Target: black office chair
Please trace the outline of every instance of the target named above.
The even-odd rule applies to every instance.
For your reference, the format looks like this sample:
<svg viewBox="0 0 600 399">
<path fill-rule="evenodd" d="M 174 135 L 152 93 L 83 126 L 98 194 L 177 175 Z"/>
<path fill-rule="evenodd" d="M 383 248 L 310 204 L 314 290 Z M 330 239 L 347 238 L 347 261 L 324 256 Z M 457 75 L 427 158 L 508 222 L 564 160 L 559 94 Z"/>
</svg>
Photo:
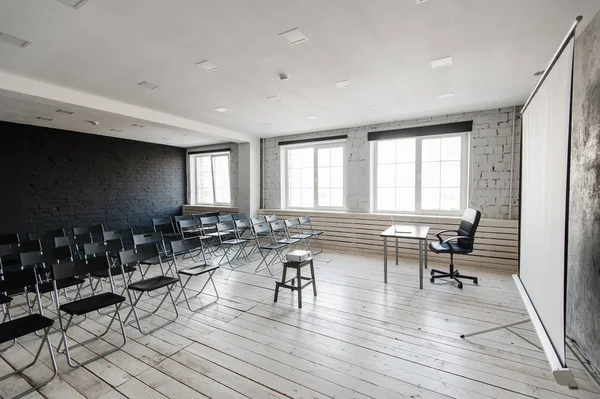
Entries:
<svg viewBox="0 0 600 399">
<path fill-rule="evenodd" d="M 478 284 L 478 278 L 472 276 L 460 275 L 458 270 L 454 270 L 453 258 L 455 254 L 468 254 L 473 251 L 475 235 L 481 216 L 480 212 L 473 209 L 467 208 L 464 213 L 460 224 L 457 230 L 447 230 L 441 231 L 435 234 L 439 241 L 430 243 L 429 247 L 435 254 L 450 254 L 449 272 L 432 269 L 430 281 L 433 283 L 437 278 L 449 278 L 458 282 L 458 288 L 463 289 L 462 279 L 472 280 L 474 284 Z M 457 235 L 443 240 L 441 235 L 449 232 L 453 232 Z"/>
</svg>

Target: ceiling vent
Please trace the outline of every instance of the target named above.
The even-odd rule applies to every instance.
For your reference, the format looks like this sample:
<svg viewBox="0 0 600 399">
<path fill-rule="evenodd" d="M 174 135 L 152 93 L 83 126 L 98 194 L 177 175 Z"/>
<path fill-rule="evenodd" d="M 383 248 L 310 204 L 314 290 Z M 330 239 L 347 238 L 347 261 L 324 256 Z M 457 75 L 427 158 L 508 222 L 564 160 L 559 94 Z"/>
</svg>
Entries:
<svg viewBox="0 0 600 399">
<path fill-rule="evenodd" d="M 43 117 L 39 116 L 35 119 L 47 121 L 53 121 L 53 119 L 51 118 Z"/>
<path fill-rule="evenodd" d="M 138 85 L 138 86 L 149 89 L 153 90 L 154 89 L 158 88 L 159 86 L 147 81 L 143 81 L 136 84 Z"/>
<path fill-rule="evenodd" d="M 116 129 L 111 128 L 109 131 L 114 132 L 120 132 L 118 133 L 122 132 L 122 130 Z"/>
<path fill-rule="evenodd" d="M 130 125 L 133 127 L 143 128 L 145 127 L 144 125 L 140 125 L 140 124 L 135 123 Z"/>
<path fill-rule="evenodd" d="M 309 39 L 297 28 L 290 30 L 279 34 L 279 36 L 283 37 L 290 45 L 295 45 L 306 41 Z"/>
<path fill-rule="evenodd" d="M 446 57 L 430 61 L 431 67 L 435 69 L 436 68 L 438 68 L 450 66 L 453 64 L 453 59 L 450 55 L 450 57 Z"/>
<path fill-rule="evenodd" d="M 266 97 L 266 99 L 274 102 L 282 101 L 282 98 L 278 95 L 274 95 L 272 96 Z"/>
<path fill-rule="evenodd" d="M 58 113 L 66 114 L 70 115 L 72 115 L 75 113 L 72 111 L 70 111 L 59 109 L 55 111 Z"/>
<path fill-rule="evenodd" d="M 347 87 L 347 86 L 351 85 L 351 84 L 350 80 L 343 80 L 341 81 L 336 82 L 333 84 L 339 88 Z"/>
<path fill-rule="evenodd" d="M 212 62 L 208 60 L 204 60 L 206 61 L 202 61 L 195 64 L 196 65 L 200 66 L 208 72 L 212 72 L 218 70 L 220 67 Z"/>
<path fill-rule="evenodd" d="M 13 45 L 18 47 L 25 48 L 31 44 L 31 42 L 24 40 L 1 31 L 0 32 L 0 42 L 2 42 Z"/>
<path fill-rule="evenodd" d="M 90 0 L 56 0 L 63 4 L 76 10 L 78 10 Z"/>
</svg>

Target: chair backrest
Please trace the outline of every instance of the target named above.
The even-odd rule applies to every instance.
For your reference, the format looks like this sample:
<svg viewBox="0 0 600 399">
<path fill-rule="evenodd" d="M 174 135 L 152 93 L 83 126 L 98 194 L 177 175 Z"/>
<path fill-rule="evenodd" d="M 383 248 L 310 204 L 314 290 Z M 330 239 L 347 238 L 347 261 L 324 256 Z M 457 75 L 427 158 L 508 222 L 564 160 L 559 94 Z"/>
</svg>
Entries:
<svg viewBox="0 0 600 399">
<path fill-rule="evenodd" d="M 157 257 L 159 256 L 159 251 L 157 245 L 150 245 L 128 250 L 119 252 L 119 260 L 123 266 L 130 265 L 136 265 L 138 262 Z"/>
<path fill-rule="evenodd" d="M 266 219 L 265 216 L 260 216 L 256 217 L 250 218 L 250 221 L 252 225 L 264 223 L 266 223 Z"/>
<path fill-rule="evenodd" d="M 231 215 L 233 220 L 241 220 L 246 219 L 246 217 L 244 213 L 235 213 Z"/>
<path fill-rule="evenodd" d="M 201 217 L 200 220 L 202 226 L 209 226 L 214 225 L 218 223 L 218 220 L 216 216 L 204 216 L 206 217 Z"/>
<path fill-rule="evenodd" d="M 121 239 L 115 239 L 111 240 L 107 240 L 102 242 L 88 243 L 84 244 L 84 253 L 87 258 L 91 257 L 95 257 L 96 255 L 103 254 L 103 255 L 111 252 L 113 253 L 123 251 L 124 249 L 123 243 Z"/>
<path fill-rule="evenodd" d="M 81 227 L 73 227 L 73 236 L 77 236 L 85 234 L 95 234 L 102 235 L 104 232 L 104 227 L 101 223 L 97 225 Z"/>
<path fill-rule="evenodd" d="M 209 217 L 218 217 L 220 214 L 220 212 L 206 212 L 204 216 Z"/>
<path fill-rule="evenodd" d="M 177 222 L 180 228 L 180 229 L 199 228 L 198 223 L 196 220 L 192 219 L 184 219 L 186 220 L 181 220 Z"/>
<path fill-rule="evenodd" d="M 55 237 L 54 242 L 56 248 L 67 246 L 73 246 L 77 247 L 84 244 L 92 242 L 92 237 L 90 233 L 77 236 Z"/>
<path fill-rule="evenodd" d="M 311 222 L 310 217 L 306 216 L 302 217 L 299 217 L 298 220 L 299 224 L 302 225 L 311 225 Z"/>
<path fill-rule="evenodd" d="M 132 239 L 133 237 L 133 230 L 131 229 L 118 229 L 120 230 L 104 231 L 103 234 L 103 238 L 106 242 L 108 240 L 121 239 Z"/>
<path fill-rule="evenodd" d="M 277 221 L 277 216 L 275 215 L 267 215 L 269 216 L 265 216 L 265 219 L 267 223 L 271 223 Z"/>
<path fill-rule="evenodd" d="M 257 236 L 260 234 L 270 233 L 270 228 L 268 224 L 266 223 L 256 223 L 258 224 L 253 224 L 254 235 Z"/>
<path fill-rule="evenodd" d="M 164 233 L 174 233 L 175 231 L 172 221 L 170 217 L 166 217 L 164 218 L 153 218 L 152 221 L 154 231 L 156 232 L 160 231 Z"/>
<path fill-rule="evenodd" d="M 0 245 L 0 258 L 5 256 L 16 255 L 24 252 L 28 252 L 37 251 L 41 250 L 41 245 L 39 239 L 34 241 L 28 241 L 21 243 L 12 243 L 8 244 Z"/>
<path fill-rule="evenodd" d="M 187 220 L 191 220 L 192 219 L 192 215 L 182 215 L 178 216 L 174 216 L 173 219 L 176 222 Z"/>
<path fill-rule="evenodd" d="M 233 219 L 232 215 L 219 215 L 218 217 L 218 221 L 222 223 L 224 222 L 228 222 L 233 221 Z"/>
<path fill-rule="evenodd" d="M 72 261 L 73 259 L 72 251 L 70 246 L 59 247 L 59 248 L 36 251 L 20 253 L 20 258 L 21 266 L 24 267 L 37 265 L 44 266 L 47 264 L 59 263 L 62 261 Z"/>
<path fill-rule="evenodd" d="M 78 260 L 71 262 L 65 262 L 52 265 L 52 276 L 55 281 L 76 277 L 83 277 L 91 273 L 109 269 L 110 265 L 107 256 L 97 257 L 88 259 Z"/>
<path fill-rule="evenodd" d="M 141 234 L 137 234 L 133 236 L 133 242 L 135 247 L 151 244 L 163 244 L 163 237 L 162 232 L 158 231 L 158 232 L 147 233 Z"/>
<path fill-rule="evenodd" d="M 41 244 L 42 248 L 54 248 L 54 237 L 63 237 L 67 235 L 64 229 L 56 229 L 52 230 L 43 232 L 29 233 L 27 235 L 29 241 L 39 240 Z"/>
<path fill-rule="evenodd" d="M 237 230 L 241 232 L 244 231 L 251 229 L 249 228 L 251 227 L 249 222 L 248 219 L 240 219 L 234 221 Z"/>
<path fill-rule="evenodd" d="M 223 223 L 217 223 L 216 228 L 217 226 L 217 231 L 221 232 L 225 232 L 233 230 L 233 222 L 231 221 Z"/>
<path fill-rule="evenodd" d="M 178 254 L 199 249 L 203 248 L 202 247 L 201 237 L 193 237 L 187 239 L 171 241 L 171 247 L 174 254 Z"/>
<path fill-rule="evenodd" d="M 290 219 L 286 219 L 285 222 L 286 227 L 291 227 L 300 225 L 299 224 L 299 219 L 297 218 L 292 218 Z"/>
<path fill-rule="evenodd" d="M 23 290 L 27 287 L 34 286 L 38 283 L 37 278 L 36 272 L 34 268 L 27 268 L 29 269 L 19 270 L 7 273 L 3 275 L 3 279 L 0 279 L 0 292 L 19 292 Z"/>
<path fill-rule="evenodd" d="M 287 231 L 285 225 L 286 224 L 282 221 L 276 221 L 269 224 L 273 233 L 282 233 L 287 235 Z"/>
<path fill-rule="evenodd" d="M 468 249 L 469 251 L 473 250 L 475 234 L 479 224 L 481 216 L 481 212 L 471 208 L 467 208 L 464 213 L 458 229 L 458 236 L 467 236 L 472 238 L 471 240 L 459 239 L 457 241 L 458 245 L 462 248 Z"/>
<path fill-rule="evenodd" d="M 10 234 L 0 235 L 0 245 L 12 244 L 21 242 L 20 241 L 20 239 L 19 234 L 14 233 L 16 234 Z"/>
</svg>

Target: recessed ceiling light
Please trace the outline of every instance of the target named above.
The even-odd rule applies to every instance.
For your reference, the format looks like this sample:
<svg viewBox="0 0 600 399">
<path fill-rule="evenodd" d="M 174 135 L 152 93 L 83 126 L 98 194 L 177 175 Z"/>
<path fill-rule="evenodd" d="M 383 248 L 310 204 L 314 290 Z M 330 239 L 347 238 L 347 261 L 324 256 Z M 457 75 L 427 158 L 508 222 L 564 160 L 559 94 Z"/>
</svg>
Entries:
<svg viewBox="0 0 600 399">
<path fill-rule="evenodd" d="M 312 120 L 319 118 L 316 116 L 308 116 L 307 119 Z"/>
<path fill-rule="evenodd" d="M 53 119 L 52 118 L 48 118 L 39 116 L 35 119 L 47 121 L 53 121 Z"/>
<path fill-rule="evenodd" d="M 69 114 L 70 115 L 74 114 L 74 112 L 60 109 L 56 110 L 57 113 Z"/>
<path fill-rule="evenodd" d="M 213 110 L 221 113 L 224 113 L 228 111 L 228 109 L 223 107 L 218 107 L 220 108 L 216 108 Z"/>
<path fill-rule="evenodd" d="M 271 123 L 267 123 L 265 122 L 266 123 L 262 123 L 259 125 L 266 126 L 272 126 L 272 124 Z"/>
<path fill-rule="evenodd" d="M 217 65 L 208 60 L 204 60 L 195 64 L 196 65 L 198 65 L 205 69 L 206 71 L 211 72 L 218 70 L 220 67 Z"/>
<path fill-rule="evenodd" d="M 416 0 L 416 4 L 421 4 L 426 2 L 430 0 Z"/>
<path fill-rule="evenodd" d="M 122 130 L 116 129 L 111 128 L 109 131 L 116 132 L 122 132 Z"/>
<path fill-rule="evenodd" d="M 364 107 L 366 109 L 371 109 L 376 108 L 376 105 L 369 105 Z"/>
<path fill-rule="evenodd" d="M 438 98 L 442 99 L 445 98 L 450 98 L 454 96 L 454 94 L 452 91 L 451 93 L 447 93 L 439 95 Z"/>
<path fill-rule="evenodd" d="M 341 80 L 333 83 L 339 88 L 347 87 L 347 86 L 351 85 L 351 84 L 350 80 Z"/>
<path fill-rule="evenodd" d="M 2 42 L 13 45 L 19 47 L 24 48 L 30 45 L 32 43 L 30 42 L 25 40 L 11 35 L 4 32 L 0 31 L 0 42 Z"/>
<path fill-rule="evenodd" d="M 64 4 L 68 6 L 77 10 L 80 8 L 90 0 L 58 0 L 59 2 Z"/>
<path fill-rule="evenodd" d="M 158 88 L 159 86 L 147 81 L 144 81 L 137 83 L 138 86 L 150 89 L 152 90 Z"/>
<path fill-rule="evenodd" d="M 453 64 L 453 59 L 450 55 L 450 57 L 446 57 L 430 61 L 430 63 L 432 68 L 438 68 L 450 66 Z"/>
<path fill-rule="evenodd" d="M 306 41 L 309 39 L 297 28 L 281 33 L 278 35 L 281 36 L 285 38 L 287 42 L 291 45 L 295 45 Z"/>
<path fill-rule="evenodd" d="M 140 124 L 135 123 L 130 125 L 133 127 L 143 128 L 145 127 L 144 125 L 140 125 Z"/>
<path fill-rule="evenodd" d="M 273 96 L 266 97 L 266 99 L 271 101 L 276 102 L 281 101 L 282 99 L 281 97 L 277 95 L 273 95 Z"/>
<path fill-rule="evenodd" d="M 85 121 L 88 122 L 90 124 L 95 126 L 99 125 L 99 122 L 90 120 Z"/>
</svg>

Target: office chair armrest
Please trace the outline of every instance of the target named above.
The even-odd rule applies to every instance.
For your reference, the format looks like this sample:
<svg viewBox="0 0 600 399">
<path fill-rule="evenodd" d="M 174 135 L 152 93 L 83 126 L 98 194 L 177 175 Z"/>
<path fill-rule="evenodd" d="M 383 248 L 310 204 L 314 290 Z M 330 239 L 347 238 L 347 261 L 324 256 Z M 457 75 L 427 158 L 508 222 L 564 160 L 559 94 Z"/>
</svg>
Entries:
<svg viewBox="0 0 600 399">
<path fill-rule="evenodd" d="M 474 238 L 467 236 L 455 236 L 442 241 L 442 244 L 447 244 L 451 241 L 461 239 L 474 241 Z M 450 252 L 453 252 L 453 250 L 452 246 L 448 245 L 448 250 L 449 248 Z"/>
<path fill-rule="evenodd" d="M 435 235 L 438 239 L 441 244 L 443 242 L 443 238 L 442 240 L 441 236 L 444 233 L 450 232 L 453 232 L 457 234 L 458 234 L 458 230 L 442 230 L 444 231 L 440 231 L 436 233 L 435 234 Z"/>
</svg>

